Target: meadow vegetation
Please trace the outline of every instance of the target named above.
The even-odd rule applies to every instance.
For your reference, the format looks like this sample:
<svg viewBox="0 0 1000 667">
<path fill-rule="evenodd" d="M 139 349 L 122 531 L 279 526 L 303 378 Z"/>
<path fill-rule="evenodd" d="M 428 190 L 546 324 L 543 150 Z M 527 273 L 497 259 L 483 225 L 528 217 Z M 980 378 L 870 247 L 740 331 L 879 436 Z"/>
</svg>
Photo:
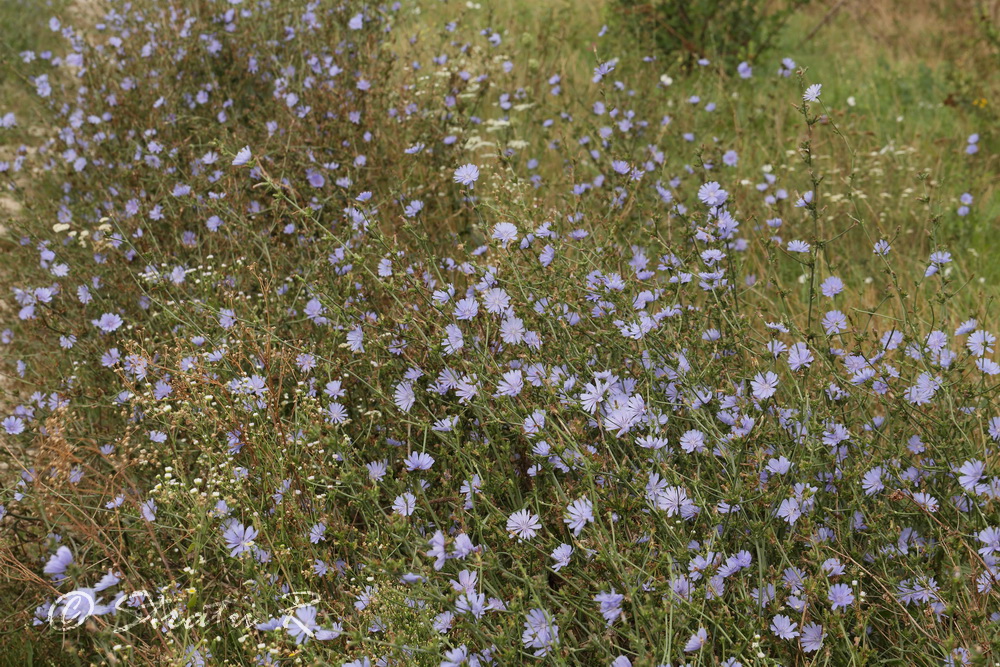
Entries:
<svg viewBox="0 0 1000 667">
<path fill-rule="evenodd" d="M 995 298 L 1000 295 L 997 5 L 989 2 L 791 2 L 767 38 L 717 28 L 696 45 L 664 39 L 655 1 L 436 2 L 141 0 L 69 4 L 16 0 L 0 5 L 0 175 L 8 202 L 0 246 L 0 460 L 0 655 L 11 664 L 370 665 L 968 665 L 1000 662 L 1000 425 Z M 727 1 L 691 0 L 696 29 Z"/>
</svg>

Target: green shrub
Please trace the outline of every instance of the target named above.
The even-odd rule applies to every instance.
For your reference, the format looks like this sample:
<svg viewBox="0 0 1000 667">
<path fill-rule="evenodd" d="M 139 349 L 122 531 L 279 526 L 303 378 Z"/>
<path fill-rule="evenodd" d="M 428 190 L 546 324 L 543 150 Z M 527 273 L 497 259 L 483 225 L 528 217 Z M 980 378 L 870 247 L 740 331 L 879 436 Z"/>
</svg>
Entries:
<svg viewBox="0 0 1000 667">
<path fill-rule="evenodd" d="M 701 58 L 720 61 L 732 67 L 743 61 L 752 63 L 773 46 L 776 38 L 792 14 L 809 4 L 811 0 L 786 0 L 774 3 L 751 0 L 614 0 L 612 6 L 622 29 L 630 32 L 641 42 L 649 42 L 663 55 L 677 58 L 689 66 Z"/>
</svg>

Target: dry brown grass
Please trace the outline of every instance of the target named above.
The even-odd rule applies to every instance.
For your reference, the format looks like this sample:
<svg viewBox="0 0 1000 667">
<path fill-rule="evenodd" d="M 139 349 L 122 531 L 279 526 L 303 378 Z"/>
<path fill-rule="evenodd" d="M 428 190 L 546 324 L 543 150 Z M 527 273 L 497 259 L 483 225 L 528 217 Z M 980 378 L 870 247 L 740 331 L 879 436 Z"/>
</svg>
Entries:
<svg viewBox="0 0 1000 667">
<path fill-rule="evenodd" d="M 984 54 L 975 54 L 969 45 L 979 39 L 978 7 L 983 6 L 995 22 L 1000 18 L 1000 0 L 823 0 L 813 4 L 805 14 L 808 19 L 821 21 L 834 13 L 816 35 L 822 37 L 830 37 L 823 31 L 839 33 L 843 31 L 845 38 L 838 49 L 861 61 L 885 58 L 900 63 L 918 62 L 931 66 L 944 63 L 967 64 Z"/>
</svg>

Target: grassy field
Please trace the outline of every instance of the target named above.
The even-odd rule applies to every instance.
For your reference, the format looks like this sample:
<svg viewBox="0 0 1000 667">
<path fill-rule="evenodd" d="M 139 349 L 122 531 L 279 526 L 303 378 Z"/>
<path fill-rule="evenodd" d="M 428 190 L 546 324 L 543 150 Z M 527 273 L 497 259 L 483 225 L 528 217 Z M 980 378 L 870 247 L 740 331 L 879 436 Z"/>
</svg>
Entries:
<svg viewBox="0 0 1000 667">
<path fill-rule="evenodd" d="M 789 57 L 806 70 L 810 81 L 821 81 L 831 120 L 836 123 L 841 135 L 824 137 L 817 145 L 817 158 L 830 177 L 825 187 L 845 198 L 849 194 L 848 177 L 854 176 L 853 188 L 863 194 L 862 211 L 884 234 L 900 238 L 914 264 L 921 264 L 935 242 L 964 251 L 953 254 L 970 282 L 960 297 L 970 312 L 999 293 L 1000 269 L 986 251 L 1000 219 L 1000 155 L 987 139 L 973 161 L 964 153 L 969 135 L 982 134 L 998 119 L 996 56 L 980 38 L 974 2 L 878 2 L 815 3 L 793 16 L 774 49 L 774 58 L 754 70 L 772 74 L 781 58 Z M 681 100 L 690 93 L 715 101 L 727 121 L 713 139 L 740 143 L 742 163 L 755 169 L 765 163 L 787 171 L 802 168 L 788 158 L 796 154 L 803 137 L 800 119 L 791 102 L 777 103 L 774 88 L 731 76 L 719 77 L 711 66 L 694 77 L 685 77 L 669 66 L 664 66 Z M 508 26 L 531 54 L 552 69 L 587 76 L 596 61 L 614 56 L 633 62 L 652 51 L 638 40 L 611 47 L 595 38 L 603 25 L 614 22 L 613 11 L 599 0 L 581 12 L 570 2 L 482 3 L 493 24 Z M 845 269 L 861 280 L 872 275 L 876 265 L 865 249 L 871 243 L 859 230 L 845 238 Z M 965 191 L 975 195 L 975 210 L 967 217 L 955 215 Z M 843 225 L 852 211 L 832 207 L 824 212 L 829 223 Z M 430 25 L 447 20 L 448 4 L 430 10 Z M 555 52 L 538 48 L 542 44 L 560 44 Z M 740 174 L 752 179 L 760 176 L 748 169 Z"/>
<path fill-rule="evenodd" d="M 718 61 L 691 67 L 654 49 L 649 26 L 610 0 L 346 3 L 133 0 L 108 4 L 0 0 L 0 119 L 13 112 L 17 124 L 0 130 L 0 178 L 7 188 L 0 256 L 0 664 L 35 664 L 636 665 L 966 665 L 1000 661 L 1000 451 L 1000 366 L 994 362 L 1000 288 L 1000 52 L 980 22 L 999 19 L 997 1 L 816 1 L 791 16 L 773 49 L 741 74 Z M 220 605 L 235 616 L 191 623 Z"/>
<path fill-rule="evenodd" d="M 63 0 L 6 0 L 0 7 L 0 56 L 2 64 L 0 68 L 0 93 L 3 97 L 5 108 L 20 110 L 28 120 L 31 108 L 38 103 L 26 93 L 27 86 L 19 72 L 18 62 L 23 60 L 21 54 L 28 51 L 40 53 L 58 46 L 60 41 L 49 27 L 49 18 L 65 14 L 68 3 Z"/>
</svg>

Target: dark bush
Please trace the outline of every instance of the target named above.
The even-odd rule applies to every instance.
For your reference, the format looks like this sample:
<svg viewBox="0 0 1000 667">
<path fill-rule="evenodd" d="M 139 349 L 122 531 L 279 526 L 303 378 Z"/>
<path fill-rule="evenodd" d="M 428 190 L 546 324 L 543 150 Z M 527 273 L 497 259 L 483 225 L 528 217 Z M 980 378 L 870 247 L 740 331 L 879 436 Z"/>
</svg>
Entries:
<svg viewBox="0 0 1000 667">
<path fill-rule="evenodd" d="M 730 66 L 735 66 L 742 61 L 752 62 L 772 47 L 776 38 L 792 14 L 808 5 L 811 0 L 786 0 L 782 2 L 761 2 L 753 0 L 616 0 L 612 4 L 622 30 L 632 32 L 639 41 L 651 44 L 664 55 L 677 58 L 689 66 L 701 58 L 721 61 Z"/>
</svg>

